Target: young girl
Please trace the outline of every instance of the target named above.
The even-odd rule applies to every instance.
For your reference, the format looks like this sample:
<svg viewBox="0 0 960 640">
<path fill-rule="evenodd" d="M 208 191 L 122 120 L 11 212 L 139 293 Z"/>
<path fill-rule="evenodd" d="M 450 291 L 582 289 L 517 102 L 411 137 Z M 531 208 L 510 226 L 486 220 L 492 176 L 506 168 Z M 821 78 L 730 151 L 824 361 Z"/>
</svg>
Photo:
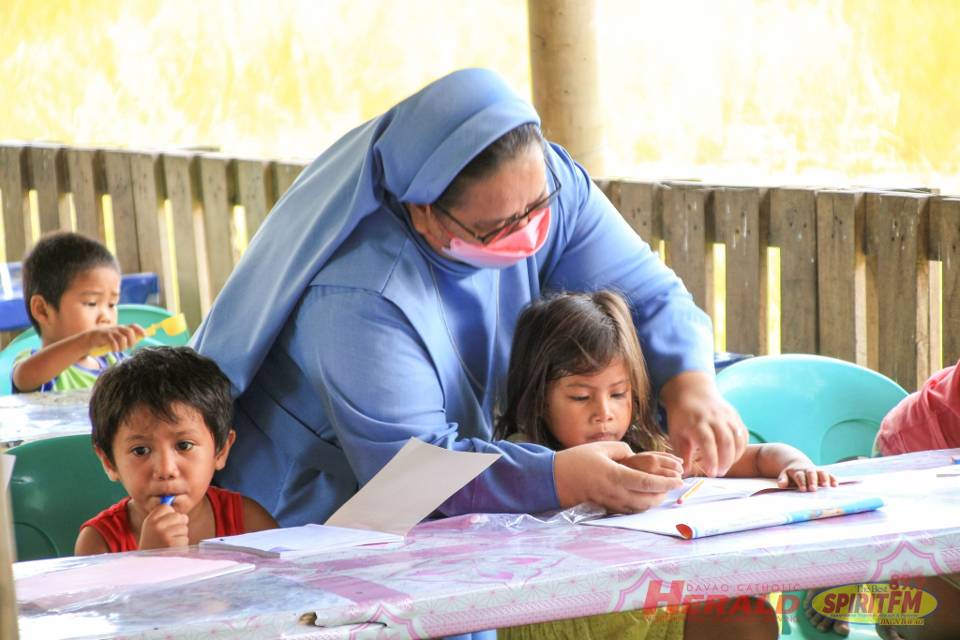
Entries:
<svg viewBox="0 0 960 640">
<path fill-rule="evenodd" d="M 640 455 L 651 458 L 651 467 L 675 472 L 679 467 L 670 463 L 679 459 L 666 452 L 669 446 L 655 419 L 651 387 L 629 309 L 617 293 L 602 291 L 590 294 L 565 293 L 535 301 L 520 315 L 514 337 L 507 383 L 508 392 L 495 437 L 538 443 L 557 450 L 599 440 L 625 441 Z M 749 445 L 741 458 L 724 474 L 728 477 L 776 477 L 781 486 L 794 485 L 805 491 L 814 491 L 820 486 L 836 486 L 836 479 L 827 472 L 816 468 L 810 459 L 796 448 L 783 444 Z"/>
<path fill-rule="evenodd" d="M 565 293 L 535 301 L 521 313 L 514 335 L 505 401 L 494 438 L 534 442 L 558 450 L 602 440 L 625 441 L 637 452 L 629 465 L 650 473 L 679 477 L 682 473 L 681 459 L 669 453 L 667 441 L 655 420 L 651 386 L 629 308 L 622 297 L 607 290 L 589 294 Z M 699 610 L 694 604 L 683 614 L 633 612 L 506 629 L 509 638 L 562 636 L 590 632 L 597 636 L 629 629 L 629 638 L 733 638 L 776 638 L 776 621 L 771 608 L 766 616 L 755 614 L 765 603 L 757 598 L 750 605 L 751 616 L 732 616 Z M 836 486 L 836 477 L 816 467 L 801 451 L 784 444 L 750 445 L 725 475 L 729 477 L 776 477 L 780 486 L 794 485 L 804 491 L 816 491 L 819 486 Z"/>
</svg>

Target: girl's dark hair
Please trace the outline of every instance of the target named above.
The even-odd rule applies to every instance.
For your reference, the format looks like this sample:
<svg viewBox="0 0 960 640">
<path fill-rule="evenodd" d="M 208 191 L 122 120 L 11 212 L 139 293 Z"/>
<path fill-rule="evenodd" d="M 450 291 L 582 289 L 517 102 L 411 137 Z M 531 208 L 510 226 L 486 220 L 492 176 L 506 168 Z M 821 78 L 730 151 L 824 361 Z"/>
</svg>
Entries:
<svg viewBox="0 0 960 640">
<path fill-rule="evenodd" d="M 89 407 L 93 443 L 114 463 L 112 446 L 117 431 L 138 407 L 143 407 L 159 419 L 174 424 L 178 418 L 173 404 L 182 404 L 200 413 L 214 440 L 216 451 L 222 451 L 232 427 L 233 407 L 230 382 L 214 361 L 187 347 L 155 347 L 141 349 L 102 373 L 94 385 Z"/>
<path fill-rule="evenodd" d="M 495 428 L 494 439 L 503 439 L 520 432 L 527 441 L 558 450 L 563 448 L 551 432 L 546 421 L 549 385 L 564 376 L 596 374 L 618 357 L 622 357 L 630 377 L 633 404 L 631 422 L 624 439 L 635 451 L 666 450 L 666 440 L 656 425 L 649 378 L 628 305 L 620 295 L 610 291 L 600 291 L 593 293 L 560 293 L 532 302 L 520 315 L 513 339 L 505 402 Z"/>
<path fill-rule="evenodd" d="M 80 273 L 99 267 L 108 267 L 120 272 L 118 262 L 105 246 L 95 240 L 74 232 L 53 232 L 42 237 L 24 259 L 22 271 L 23 297 L 28 317 L 39 335 L 40 327 L 30 309 L 31 298 L 35 295 L 39 295 L 50 305 L 58 311 L 61 299 L 75 277 Z"/>
<path fill-rule="evenodd" d="M 454 208 L 458 203 L 460 197 L 472 181 L 481 180 L 493 174 L 505 163 L 517 157 L 535 143 L 543 148 L 546 144 L 539 127 L 534 123 L 527 123 L 512 129 L 489 145 L 469 162 L 452 181 L 435 202 L 445 208 Z"/>
</svg>

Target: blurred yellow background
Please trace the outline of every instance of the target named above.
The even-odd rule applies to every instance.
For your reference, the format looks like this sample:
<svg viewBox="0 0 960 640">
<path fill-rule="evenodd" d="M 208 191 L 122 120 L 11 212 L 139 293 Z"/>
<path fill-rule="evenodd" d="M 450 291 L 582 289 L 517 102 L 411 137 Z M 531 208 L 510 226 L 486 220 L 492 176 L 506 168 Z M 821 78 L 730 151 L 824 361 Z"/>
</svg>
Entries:
<svg viewBox="0 0 960 640">
<path fill-rule="evenodd" d="M 498 69 L 523 95 L 530 95 L 526 3 L 522 0 L 274 0 L 268 3 L 242 0 L 0 0 L 0 138 L 142 148 L 215 147 L 231 154 L 264 157 L 312 158 L 340 135 L 438 76 L 467 65 Z M 947 194 L 960 192 L 960 1 L 854 0 L 773 2 L 742 0 L 668 2 L 597 0 L 601 90 L 607 121 L 606 165 L 612 175 L 657 178 L 695 178 L 728 183 L 937 187 Z"/>
</svg>

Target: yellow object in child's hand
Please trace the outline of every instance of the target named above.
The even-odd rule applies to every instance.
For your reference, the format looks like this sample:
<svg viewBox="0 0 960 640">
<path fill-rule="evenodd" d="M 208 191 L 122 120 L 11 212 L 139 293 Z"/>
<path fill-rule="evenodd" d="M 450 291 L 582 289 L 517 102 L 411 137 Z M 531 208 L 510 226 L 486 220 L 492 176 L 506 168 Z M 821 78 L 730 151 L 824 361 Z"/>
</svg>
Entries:
<svg viewBox="0 0 960 640">
<path fill-rule="evenodd" d="M 150 337 L 156 334 L 157 331 L 161 329 L 169 336 L 173 336 L 187 331 L 187 326 L 184 314 L 180 313 L 148 326 L 144 331 L 146 337 Z M 90 351 L 90 355 L 95 357 L 102 356 L 112 351 L 111 347 L 98 347 Z"/>
</svg>

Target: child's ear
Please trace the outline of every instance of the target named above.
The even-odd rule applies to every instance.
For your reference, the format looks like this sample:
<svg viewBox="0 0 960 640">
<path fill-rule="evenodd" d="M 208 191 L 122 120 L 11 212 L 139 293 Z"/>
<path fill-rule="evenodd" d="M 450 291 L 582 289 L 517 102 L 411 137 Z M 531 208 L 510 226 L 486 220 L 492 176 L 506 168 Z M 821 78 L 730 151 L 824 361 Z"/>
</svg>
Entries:
<svg viewBox="0 0 960 640">
<path fill-rule="evenodd" d="M 106 474 L 112 482 L 119 482 L 120 480 L 118 473 L 114 464 L 110 460 L 106 453 L 96 446 L 94 446 L 94 450 L 99 459 Z"/>
<path fill-rule="evenodd" d="M 29 309 L 32 316 L 41 326 L 51 323 L 51 314 L 52 308 L 42 296 L 38 294 L 33 294 L 30 299 Z"/>
<path fill-rule="evenodd" d="M 215 456 L 215 469 L 219 471 L 223 469 L 228 457 L 230 449 L 235 441 L 236 437 L 235 430 L 231 429 L 222 448 Z"/>
</svg>

